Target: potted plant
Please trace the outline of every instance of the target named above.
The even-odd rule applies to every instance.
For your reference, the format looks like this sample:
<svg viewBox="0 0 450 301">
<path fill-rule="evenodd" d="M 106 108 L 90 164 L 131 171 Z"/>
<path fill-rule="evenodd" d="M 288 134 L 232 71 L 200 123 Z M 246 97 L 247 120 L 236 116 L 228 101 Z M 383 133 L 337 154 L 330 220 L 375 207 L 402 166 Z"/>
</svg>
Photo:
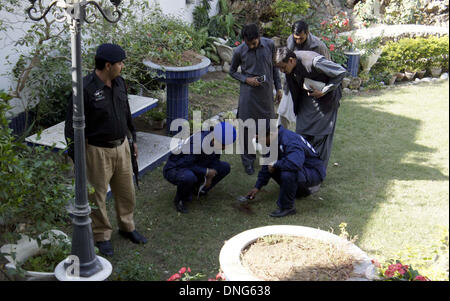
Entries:
<svg viewBox="0 0 450 301">
<path fill-rule="evenodd" d="M 407 69 L 406 71 L 405 69 L 404 75 L 405 73 L 405 78 L 408 80 L 412 80 L 415 76 L 417 71 L 416 71 L 413 69 Z"/>
<path fill-rule="evenodd" d="M 148 120 L 150 124 L 151 127 L 156 130 L 160 130 L 164 128 L 165 121 L 166 115 L 164 111 L 153 109 L 148 112 Z"/>
<path fill-rule="evenodd" d="M 71 243 L 68 237 L 64 232 L 57 230 L 51 230 L 41 234 L 35 240 L 26 235 L 22 234 L 19 240 L 14 244 L 7 244 L 1 247 L 0 252 L 8 262 L 5 267 L 9 273 L 19 279 L 34 280 L 55 280 L 54 271 L 56 266 L 71 254 Z"/>
<path fill-rule="evenodd" d="M 416 72 L 416 77 L 420 79 L 423 78 L 426 72 L 426 59 L 424 58 L 420 58 L 415 61 Z"/>
<path fill-rule="evenodd" d="M 357 77 L 358 75 L 361 57 L 362 54 L 360 50 L 354 48 L 354 43 L 353 39 L 351 35 L 347 36 L 340 36 L 341 43 L 341 47 L 345 48 L 344 54 L 346 55 L 347 59 L 347 69 L 351 76 L 353 77 Z"/>
<path fill-rule="evenodd" d="M 400 75 L 402 75 L 398 72 L 399 68 L 399 64 L 395 61 L 389 61 L 386 65 L 385 70 L 389 75 L 390 73 L 389 84 L 390 85 L 394 85 L 395 81 L 397 81 L 397 77 Z M 401 78 L 403 78 L 402 76 Z"/>
<path fill-rule="evenodd" d="M 376 269 L 368 255 L 354 244 L 345 231 L 345 223 L 340 225 L 341 235 L 337 235 L 321 230 L 308 227 L 287 225 L 277 225 L 255 228 L 240 233 L 226 241 L 220 252 L 219 258 L 220 266 L 226 280 L 232 281 L 309 280 L 376 280 Z M 252 254 L 251 248 L 261 242 L 270 247 Z M 295 248 L 301 252 L 287 252 L 279 251 L 283 248 L 292 250 L 299 244 L 305 247 L 301 248 Z M 334 272 L 340 273 L 342 269 L 348 270 L 337 278 L 333 276 Z M 318 273 L 309 278 L 311 269 Z"/>
<path fill-rule="evenodd" d="M 355 42 L 355 47 L 361 50 L 361 54 L 360 63 L 364 72 L 368 73 L 372 67 L 378 60 L 382 52 L 382 48 L 380 47 L 381 37 L 378 37 L 363 41 L 357 40 Z"/>
<path fill-rule="evenodd" d="M 441 62 L 440 60 L 433 60 L 430 65 L 429 70 L 433 78 L 434 77 L 439 77 L 442 71 Z"/>
<path fill-rule="evenodd" d="M 167 126 L 168 134 L 173 135 L 178 131 L 170 131 L 170 125 L 173 120 L 188 118 L 189 93 L 188 88 L 189 83 L 196 81 L 203 75 L 208 72 L 208 68 L 211 62 L 208 58 L 199 54 L 201 50 L 201 46 L 195 39 L 195 31 L 188 25 L 172 17 L 165 16 L 161 14 L 149 25 L 145 40 L 145 44 L 151 48 L 147 56 L 143 62 L 149 72 L 157 80 L 166 83 L 167 105 Z"/>
</svg>

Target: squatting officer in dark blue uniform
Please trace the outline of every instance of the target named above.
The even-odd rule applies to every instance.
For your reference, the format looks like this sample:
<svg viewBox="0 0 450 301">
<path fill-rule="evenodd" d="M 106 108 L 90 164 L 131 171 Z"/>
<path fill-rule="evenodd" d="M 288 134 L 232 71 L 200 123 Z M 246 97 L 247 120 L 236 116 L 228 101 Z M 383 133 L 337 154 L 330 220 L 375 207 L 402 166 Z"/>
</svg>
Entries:
<svg viewBox="0 0 450 301">
<path fill-rule="evenodd" d="M 278 153 L 276 161 L 271 164 L 263 166 L 258 175 L 258 178 L 254 188 L 247 194 L 247 198 L 253 199 L 262 187 L 268 184 L 269 181 L 272 177 L 280 186 L 280 193 L 277 201 L 278 209 L 269 215 L 273 217 L 282 217 L 287 215 L 296 213 L 295 206 L 295 198 L 303 196 L 308 188 L 319 184 L 324 180 L 326 173 L 323 160 L 319 159 L 319 155 L 309 143 L 302 136 L 284 128 L 280 125 L 276 131 L 271 132 L 269 126 L 266 127 L 266 146 L 269 147 L 274 143 L 278 143 L 277 148 Z M 270 153 L 265 156 L 270 156 Z"/>
<path fill-rule="evenodd" d="M 204 195 L 225 177 L 230 171 L 230 164 L 220 160 L 220 154 L 212 150 L 225 149 L 226 145 L 231 144 L 236 140 L 236 131 L 232 125 L 225 122 L 220 122 L 214 127 L 214 131 L 201 131 L 190 137 L 184 145 L 180 146 L 179 153 L 171 153 L 163 170 L 163 176 L 171 183 L 177 186 L 177 190 L 174 201 L 177 212 L 187 213 L 187 208 L 186 203 L 192 200 L 192 195 L 196 189 L 199 195 Z M 194 135 L 201 135 L 200 139 L 195 139 Z M 205 150 L 205 146 L 210 147 L 210 151 Z M 201 142 L 196 148 L 196 141 Z M 195 152 L 197 147 L 199 151 Z"/>
</svg>

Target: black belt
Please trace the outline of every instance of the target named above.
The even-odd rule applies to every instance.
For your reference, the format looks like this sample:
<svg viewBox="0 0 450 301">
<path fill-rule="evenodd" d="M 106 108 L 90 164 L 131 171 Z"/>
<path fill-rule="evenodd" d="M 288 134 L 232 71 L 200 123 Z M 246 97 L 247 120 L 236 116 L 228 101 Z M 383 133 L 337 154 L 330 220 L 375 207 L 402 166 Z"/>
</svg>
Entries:
<svg viewBox="0 0 450 301">
<path fill-rule="evenodd" d="M 88 140 L 88 144 L 99 147 L 113 148 L 122 145 L 125 139 L 125 137 L 123 138 L 110 141 L 94 141 Z"/>
</svg>

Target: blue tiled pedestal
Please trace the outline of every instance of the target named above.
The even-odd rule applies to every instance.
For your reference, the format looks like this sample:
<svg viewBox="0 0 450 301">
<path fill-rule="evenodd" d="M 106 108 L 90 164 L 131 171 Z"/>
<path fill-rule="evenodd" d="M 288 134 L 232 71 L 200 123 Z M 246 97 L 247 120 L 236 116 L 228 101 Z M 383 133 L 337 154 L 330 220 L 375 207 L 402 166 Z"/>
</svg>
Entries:
<svg viewBox="0 0 450 301">
<path fill-rule="evenodd" d="M 208 72 L 208 68 L 211 62 L 208 58 L 202 56 L 202 60 L 199 64 L 183 67 L 176 67 L 162 66 L 149 61 L 145 61 L 143 62 L 149 69 L 157 74 L 157 80 L 167 83 L 167 129 L 169 135 L 175 135 L 180 130 L 170 131 L 170 126 L 173 121 L 180 118 L 187 120 L 188 118 L 189 92 L 188 84 L 197 81 L 200 77 Z"/>
</svg>

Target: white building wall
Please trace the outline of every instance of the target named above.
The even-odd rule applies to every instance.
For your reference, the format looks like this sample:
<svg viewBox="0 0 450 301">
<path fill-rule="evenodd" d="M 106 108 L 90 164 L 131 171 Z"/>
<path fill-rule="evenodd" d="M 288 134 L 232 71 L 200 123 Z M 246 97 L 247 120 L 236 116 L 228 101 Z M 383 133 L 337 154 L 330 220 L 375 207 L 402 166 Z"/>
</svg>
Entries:
<svg viewBox="0 0 450 301">
<path fill-rule="evenodd" d="M 0 19 L 12 21 L 14 22 L 14 28 L 6 32 L 0 31 L 0 90 L 2 89 L 6 91 L 13 89 L 14 84 L 9 76 L 6 75 L 14 66 L 19 57 L 18 52 L 27 52 L 27 47 L 17 46 L 14 45 L 15 41 L 20 37 L 22 37 L 24 32 L 29 28 L 30 24 L 25 22 L 25 13 L 15 16 L 0 10 Z M 189 23 L 193 21 L 192 13 L 196 5 L 200 4 L 202 0 L 148 0 L 150 4 L 158 3 L 164 14 L 168 14 L 176 16 Z M 218 8 L 218 0 L 211 0 L 211 6 L 210 15 L 214 15 L 217 14 Z M 28 6 L 29 2 L 23 0 L 24 6 Z M 7 61 L 13 62 L 10 65 Z"/>
<path fill-rule="evenodd" d="M 193 20 L 192 14 L 195 7 L 201 3 L 201 0 L 150 0 L 150 3 L 158 3 L 162 10 L 166 14 L 170 14 L 178 17 L 191 24 Z M 213 0 L 210 2 L 211 6 L 210 14 L 211 16 L 217 14 L 218 10 L 218 0 Z"/>
<path fill-rule="evenodd" d="M 21 52 L 27 52 L 28 47 L 24 46 L 16 46 L 14 45 L 18 38 L 23 37 L 25 32 L 31 27 L 31 23 L 25 22 L 25 13 L 19 13 L 17 16 L 0 10 L 0 19 L 4 20 L 13 25 L 13 29 L 6 31 L 0 31 L 0 89 L 7 91 L 11 88 L 13 84 L 10 78 L 6 75 L 14 66 L 19 57 Z M 24 6 L 29 5 L 29 1 L 26 2 Z M 8 61 L 12 62 L 11 66 Z"/>
</svg>

